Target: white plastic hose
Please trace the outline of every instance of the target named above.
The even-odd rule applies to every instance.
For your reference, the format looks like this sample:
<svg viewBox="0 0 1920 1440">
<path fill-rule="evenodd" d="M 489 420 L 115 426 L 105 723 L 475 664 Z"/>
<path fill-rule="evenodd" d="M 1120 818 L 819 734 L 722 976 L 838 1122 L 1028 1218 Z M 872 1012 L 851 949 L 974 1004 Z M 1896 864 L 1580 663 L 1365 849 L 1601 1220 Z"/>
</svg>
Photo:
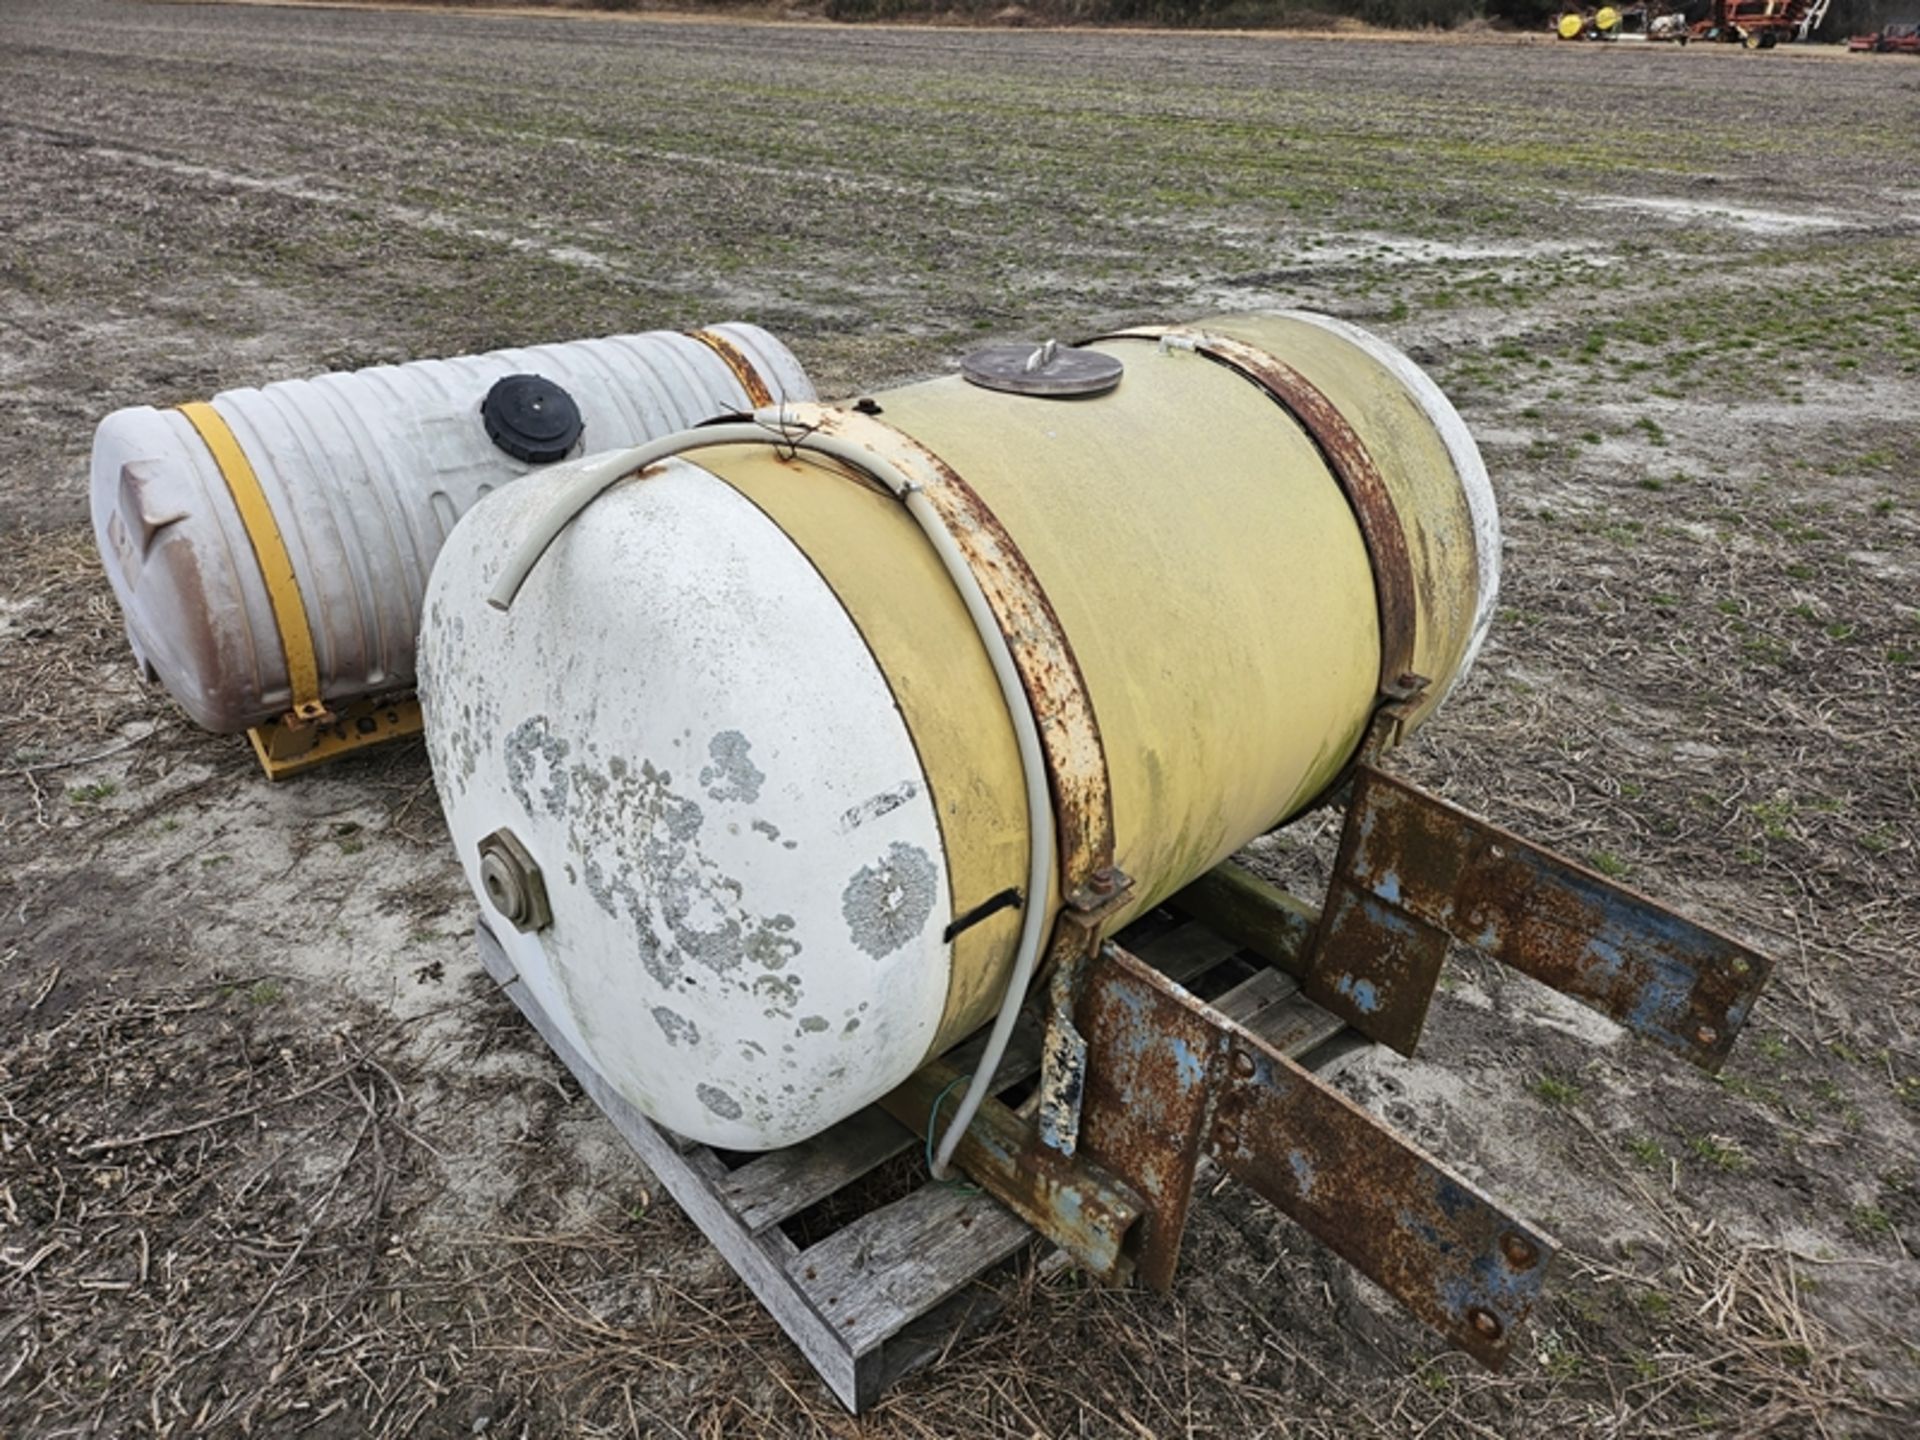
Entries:
<svg viewBox="0 0 1920 1440">
<path fill-rule="evenodd" d="M 1055 826 L 1037 720 L 1007 642 L 977 579 L 948 527 L 916 483 L 892 462 L 842 438 L 783 426 L 782 412 L 773 411 L 767 424 L 742 422 L 704 427 L 577 463 L 504 565 L 487 600 L 494 609 L 507 611 L 533 568 L 558 536 L 593 500 L 624 478 L 661 461 L 699 449 L 738 444 L 770 445 L 829 457 L 875 478 L 900 499 L 929 542 L 963 601 L 990 660 L 1015 732 L 1026 790 L 1030 859 L 1022 927 L 1007 988 L 983 1053 L 934 1154 L 932 1175 L 944 1180 L 957 1145 L 991 1089 L 1038 962 L 1056 860 Z"/>
</svg>

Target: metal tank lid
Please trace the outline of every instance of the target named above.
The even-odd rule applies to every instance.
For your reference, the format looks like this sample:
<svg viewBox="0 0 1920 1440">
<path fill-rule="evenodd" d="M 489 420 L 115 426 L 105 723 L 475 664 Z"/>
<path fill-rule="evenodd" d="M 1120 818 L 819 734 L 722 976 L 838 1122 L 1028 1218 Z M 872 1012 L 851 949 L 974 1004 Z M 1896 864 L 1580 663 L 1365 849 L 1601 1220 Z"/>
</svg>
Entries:
<svg viewBox="0 0 1920 1440">
<path fill-rule="evenodd" d="M 1052 398 L 1077 398 L 1106 394 L 1118 386 L 1124 373 L 1123 362 L 1111 355 L 1089 349 L 1062 345 L 1051 339 L 1037 346 L 1029 343 L 996 344 L 971 352 L 962 362 L 962 377 L 980 387 L 1001 392 Z"/>
</svg>

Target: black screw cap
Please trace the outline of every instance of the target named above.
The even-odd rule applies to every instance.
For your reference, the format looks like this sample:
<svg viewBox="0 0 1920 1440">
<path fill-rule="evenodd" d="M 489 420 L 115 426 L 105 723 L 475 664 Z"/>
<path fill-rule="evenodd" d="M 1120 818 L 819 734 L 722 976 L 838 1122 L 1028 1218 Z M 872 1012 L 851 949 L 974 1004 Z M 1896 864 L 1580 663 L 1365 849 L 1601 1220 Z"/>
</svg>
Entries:
<svg viewBox="0 0 1920 1440">
<path fill-rule="evenodd" d="M 500 450 L 515 458 L 533 464 L 548 464 L 564 458 L 580 439 L 584 425 L 577 403 L 563 387 L 539 375 L 522 374 L 503 377 L 492 386 L 481 405 L 481 417 L 489 437 Z"/>
</svg>

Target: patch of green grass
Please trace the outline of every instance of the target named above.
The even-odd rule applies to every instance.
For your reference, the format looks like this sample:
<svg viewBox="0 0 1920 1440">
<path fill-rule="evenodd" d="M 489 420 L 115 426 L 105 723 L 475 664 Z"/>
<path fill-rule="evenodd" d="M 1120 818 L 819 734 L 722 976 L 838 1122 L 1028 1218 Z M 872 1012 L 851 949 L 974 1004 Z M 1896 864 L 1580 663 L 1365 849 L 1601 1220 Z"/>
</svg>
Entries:
<svg viewBox="0 0 1920 1440">
<path fill-rule="evenodd" d="M 1422 1387 L 1436 1395 L 1445 1395 L 1452 1391 L 1455 1383 L 1451 1375 L 1436 1366 L 1428 1366 L 1417 1372 L 1417 1378 Z"/>
<path fill-rule="evenodd" d="M 1590 866 L 1597 872 L 1607 877 L 1617 879 L 1626 876 L 1630 870 L 1628 863 L 1620 857 L 1609 851 L 1599 850 L 1589 853 L 1587 858 Z"/>
<path fill-rule="evenodd" d="M 1542 1075 L 1536 1082 L 1533 1088 L 1536 1094 L 1550 1103 L 1569 1107 L 1577 1104 L 1583 1092 L 1578 1085 L 1564 1079 L 1550 1075 Z"/>
<path fill-rule="evenodd" d="M 1891 1219 L 1878 1205 L 1866 1204 L 1853 1207 L 1849 1221 L 1850 1227 L 1856 1234 L 1868 1239 L 1884 1238 L 1893 1235 L 1894 1227 Z"/>
<path fill-rule="evenodd" d="M 1750 1159 L 1736 1142 L 1708 1135 L 1690 1137 L 1687 1145 L 1696 1155 L 1724 1172 L 1739 1173 L 1749 1168 L 1751 1163 Z"/>
<path fill-rule="evenodd" d="M 1650 1136 L 1637 1136 L 1626 1141 L 1626 1148 L 1629 1154 L 1643 1166 L 1651 1170 L 1664 1170 L 1668 1163 L 1667 1153 L 1661 1145 Z"/>
<path fill-rule="evenodd" d="M 1763 833 L 1768 840 L 1781 841 L 1792 838 L 1793 834 L 1789 824 L 1798 809 L 1791 796 L 1785 792 L 1777 792 L 1772 799 L 1750 803 L 1747 811 L 1761 824 Z"/>
<path fill-rule="evenodd" d="M 97 804 L 117 794 L 119 790 L 117 783 L 110 780 L 103 780 L 72 788 L 66 791 L 69 802 L 77 806 L 87 806 Z"/>
<path fill-rule="evenodd" d="M 273 1004 L 284 996 L 284 987 L 279 981 L 271 979 L 262 979 L 249 988 L 247 996 L 251 1003 L 257 1006 L 265 1006 Z"/>
</svg>

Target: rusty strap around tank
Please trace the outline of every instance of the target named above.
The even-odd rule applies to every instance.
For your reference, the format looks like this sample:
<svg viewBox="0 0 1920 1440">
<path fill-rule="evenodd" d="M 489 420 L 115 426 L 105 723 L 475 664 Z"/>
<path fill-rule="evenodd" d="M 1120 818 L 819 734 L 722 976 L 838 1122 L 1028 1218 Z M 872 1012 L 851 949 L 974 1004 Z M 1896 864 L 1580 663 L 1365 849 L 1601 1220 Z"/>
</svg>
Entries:
<svg viewBox="0 0 1920 1440">
<path fill-rule="evenodd" d="M 748 398 L 751 407 L 756 409 L 774 403 L 774 398 L 765 380 L 749 358 L 725 336 L 711 330 L 695 330 L 683 332 L 689 338 L 705 346 L 717 355 L 740 383 Z"/>
<path fill-rule="evenodd" d="M 813 404 L 787 404 L 782 419 L 808 432 L 841 437 L 871 451 L 906 474 L 939 515 L 977 580 L 1010 651 L 1033 712 L 1048 773 L 1055 821 L 1060 894 L 1071 897 L 1112 864 L 1115 845 L 1110 780 L 1102 738 L 1082 670 L 1054 608 L 1020 549 L 985 501 L 950 465 L 909 435 L 865 413 Z M 1029 900 L 1044 906 L 1047 896 Z"/>
<path fill-rule="evenodd" d="M 1230 338 L 1183 327 L 1140 327 L 1078 342 L 1084 344 L 1123 340 L 1171 341 L 1237 373 L 1260 388 L 1300 424 L 1325 461 L 1346 498 L 1362 534 L 1375 582 L 1381 645 L 1380 688 L 1383 694 L 1396 692 L 1403 677 L 1412 672 L 1418 617 L 1416 584 L 1405 532 L 1388 488 L 1363 441 L 1339 408 L 1315 385 L 1291 365 L 1261 349 Z"/>
</svg>

